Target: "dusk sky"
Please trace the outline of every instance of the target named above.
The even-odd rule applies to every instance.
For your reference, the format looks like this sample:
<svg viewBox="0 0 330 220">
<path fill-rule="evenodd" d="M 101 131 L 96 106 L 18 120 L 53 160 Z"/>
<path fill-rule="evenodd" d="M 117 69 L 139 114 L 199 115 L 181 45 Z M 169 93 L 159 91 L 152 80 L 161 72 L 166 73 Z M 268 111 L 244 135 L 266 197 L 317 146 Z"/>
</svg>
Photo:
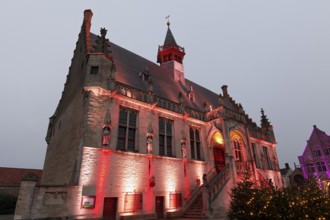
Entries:
<svg viewBox="0 0 330 220">
<path fill-rule="evenodd" d="M 231 0 L 184 1 L 171 0 L 163 1 L 148 0 L 130 1 L 51 1 L 34 0 L 30 1 L 1 1 L 0 25 L 1 29 L 0 40 L 1 44 L 0 57 L 1 62 L 0 99 L 1 103 L 0 114 L 0 167 L 36 168 L 42 170 L 47 146 L 45 140 L 49 118 L 54 112 L 62 93 L 83 19 L 84 9 L 91 9 L 93 13 L 91 32 L 98 34 L 101 27 L 108 29 L 107 39 L 155 63 L 158 46 L 163 44 L 167 28 L 165 17 L 170 15 L 171 29 L 177 43 L 185 48 L 186 54 L 184 61 L 185 77 L 217 93 L 221 93 L 221 86 L 226 84 L 230 95 L 244 107 L 246 113 L 259 125 L 262 107 L 274 128 L 277 141 L 277 151 L 281 169 L 287 161 L 293 168 L 293 163 L 299 164 L 297 157 L 302 154 L 314 125 L 330 135 L 330 1 L 326 0 L 248 0 L 237 1 Z"/>
</svg>

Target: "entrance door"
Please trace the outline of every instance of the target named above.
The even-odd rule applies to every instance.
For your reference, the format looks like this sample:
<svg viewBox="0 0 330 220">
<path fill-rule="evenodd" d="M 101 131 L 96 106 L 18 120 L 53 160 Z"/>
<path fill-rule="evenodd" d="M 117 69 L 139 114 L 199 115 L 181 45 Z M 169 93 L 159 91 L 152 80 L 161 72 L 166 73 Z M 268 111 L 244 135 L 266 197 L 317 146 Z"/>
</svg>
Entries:
<svg viewBox="0 0 330 220">
<path fill-rule="evenodd" d="M 104 199 L 103 217 L 103 219 L 110 220 L 116 220 L 117 204 L 118 197 L 107 197 L 105 198 Z"/>
<path fill-rule="evenodd" d="M 225 164 L 224 150 L 219 148 L 213 148 L 214 160 L 216 171 L 219 172 L 224 168 Z"/>
<path fill-rule="evenodd" d="M 156 212 L 158 220 L 160 218 L 164 218 L 164 197 L 162 196 L 156 196 Z"/>
</svg>

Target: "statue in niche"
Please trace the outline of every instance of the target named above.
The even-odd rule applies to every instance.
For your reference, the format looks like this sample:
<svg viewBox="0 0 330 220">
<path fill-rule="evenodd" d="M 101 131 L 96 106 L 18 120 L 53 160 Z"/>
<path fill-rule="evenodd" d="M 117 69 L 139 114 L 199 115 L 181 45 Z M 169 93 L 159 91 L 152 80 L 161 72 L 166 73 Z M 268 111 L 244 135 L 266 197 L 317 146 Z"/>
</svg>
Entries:
<svg viewBox="0 0 330 220">
<path fill-rule="evenodd" d="M 104 126 L 102 134 L 102 146 L 109 146 L 110 142 L 111 133 L 111 129 L 110 126 L 106 125 L 108 126 Z"/>
<path fill-rule="evenodd" d="M 148 154 L 152 154 L 153 150 L 153 144 L 152 146 L 153 138 L 153 131 L 152 124 L 149 120 L 148 122 L 147 129 L 146 139 L 147 137 L 146 142 L 147 152 Z"/>
<path fill-rule="evenodd" d="M 152 144 L 153 140 L 153 135 L 150 133 L 148 133 L 147 136 L 147 141 L 146 139 L 147 147 L 147 152 L 148 154 L 152 154 L 153 148 Z"/>
<path fill-rule="evenodd" d="M 186 142 L 186 138 L 182 138 L 181 143 L 182 156 L 183 158 L 187 158 L 187 151 Z"/>
<path fill-rule="evenodd" d="M 207 174 L 204 173 L 202 178 L 203 180 L 203 184 L 205 187 L 209 187 L 208 186 Z"/>
</svg>

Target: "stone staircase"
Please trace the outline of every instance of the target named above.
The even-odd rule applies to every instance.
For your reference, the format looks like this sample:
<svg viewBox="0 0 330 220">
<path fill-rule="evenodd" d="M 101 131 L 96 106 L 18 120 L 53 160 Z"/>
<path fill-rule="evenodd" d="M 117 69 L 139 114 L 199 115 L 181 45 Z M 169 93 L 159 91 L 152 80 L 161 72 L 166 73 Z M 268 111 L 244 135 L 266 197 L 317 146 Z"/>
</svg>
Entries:
<svg viewBox="0 0 330 220">
<path fill-rule="evenodd" d="M 210 214 L 211 210 L 211 206 L 213 201 L 214 201 L 228 181 L 230 177 L 229 170 L 229 165 L 226 165 L 222 171 L 218 173 L 209 173 L 207 176 L 211 178 L 208 178 L 207 194 L 208 200 L 210 204 L 204 204 L 203 206 L 203 199 L 202 188 L 203 186 L 205 190 L 205 185 L 203 184 L 202 186 L 195 190 L 187 204 L 185 208 L 184 206 L 183 213 L 184 213 L 183 217 L 186 218 L 204 219 L 208 217 L 203 212 L 203 208 L 206 208 Z"/>
<path fill-rule="evenodd" d="M 189 218 L 200 219 L 204 218 L 203 213 L 202 211 L 203 207 L 202 195 L 201 195 L 199 196 L 198 196 L 187 211 L 184 215 L 183 217 L 185 218 Z"/>
</svg>

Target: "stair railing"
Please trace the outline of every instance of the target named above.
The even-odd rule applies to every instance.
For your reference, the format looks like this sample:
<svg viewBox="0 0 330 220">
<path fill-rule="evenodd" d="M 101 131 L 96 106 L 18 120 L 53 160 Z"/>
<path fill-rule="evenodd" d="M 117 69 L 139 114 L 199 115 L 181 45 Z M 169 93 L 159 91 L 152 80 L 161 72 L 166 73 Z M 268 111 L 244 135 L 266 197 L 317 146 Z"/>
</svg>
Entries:
<svg viewBox="0 0 330 220">
<path fill-rule="evenodd" d="M 209 182 L 209 188 L 208 188 L 210 200 L 208 200 L 212 203 L 216 198 L 226 184 L 230 178 L 230 164 L 228 164 Z"/>
<path fill-rule="evenodd" d="M 215 167 L 214 167 L 207 173 L 208 187 L 210 197 L 211 196 L 212 200 L 210 200 L 211 202 L 214 200 L 214 196 L 217 196 L 218 194 L 224 186 L 227 181 L 229 180 L 230 176 L 230 165 L 228 164 L 219 172 L 218 173 Z M 202 193 L 201 187 L 205 187 L 204 182 L 202 185 L 198 186 L 190 193 L 186 202 L 186 203 L 182 209 L 183 213 L 185 213 Z"/>
<path fill-rule="evenodd" d="M 202 186 L 203 188 L 203 184 L 197 186 L 190 192 L 186 198 L 186 202 L 182 209 L 183 213 L 185 213 L 191 206 L 195 201 L 201 194 L 202 193 L 201 188 Z M 212 168 L 211 168 L 207 174 L 207 178 L 208 180 L 210 179 L 212 180 L 217 174 L 216 168 L 214 167 Z"/>
<path fill-rule="evenodd" d="M 257 171 L 259 179 L 259 183 L 261 187 L 267 188 L 271 188 L 272 187 L 268 181 L 266 179 L 261 173 L 258 169 Z"/>
</svg>

